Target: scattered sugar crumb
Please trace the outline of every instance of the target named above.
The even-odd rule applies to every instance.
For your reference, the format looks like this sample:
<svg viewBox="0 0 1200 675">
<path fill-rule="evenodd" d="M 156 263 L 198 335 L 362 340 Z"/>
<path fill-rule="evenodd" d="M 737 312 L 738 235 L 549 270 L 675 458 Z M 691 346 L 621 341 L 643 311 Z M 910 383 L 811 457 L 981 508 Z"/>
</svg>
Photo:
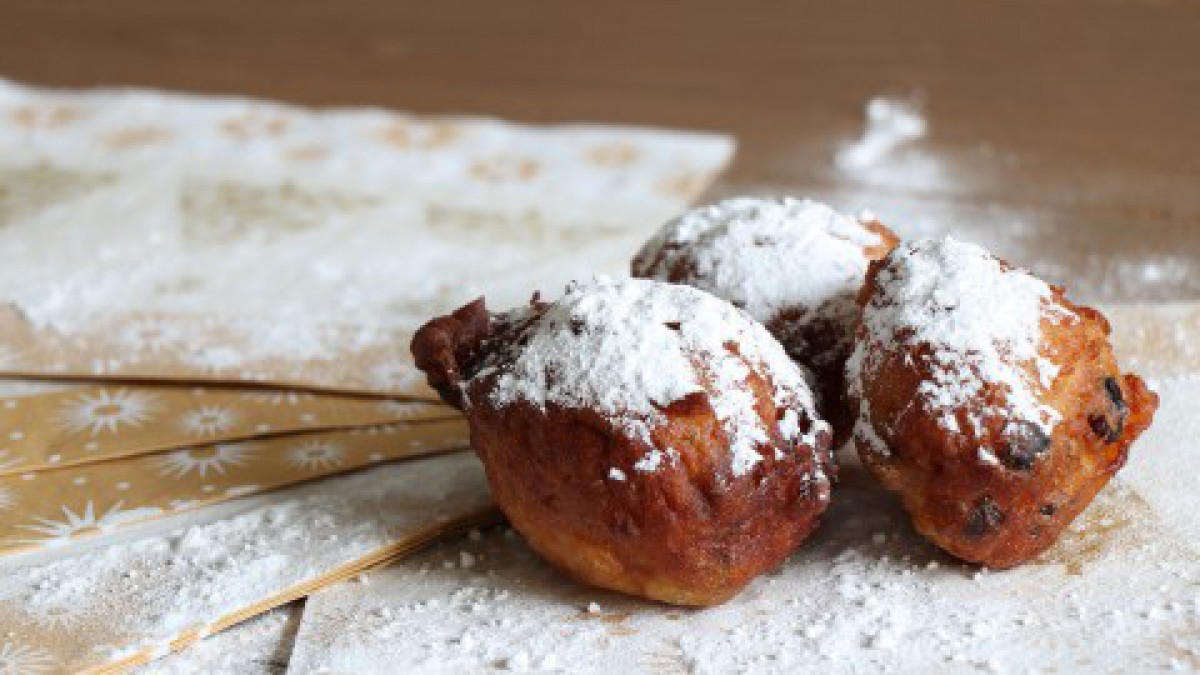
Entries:
<svg viewBox="0 0 1200 675">
<path fill-rule="evenodd" d="M 925 135 L 929 126 L 914 100 L 883 97 L 871 98 L 866 107 L 866 126 L 862 136 L 856 141 L 845 146 L 837 153 L 835 161 L 838 167 L 847 171 L 860 171 L 874 166 L 901 146 Z"/>
</svg>

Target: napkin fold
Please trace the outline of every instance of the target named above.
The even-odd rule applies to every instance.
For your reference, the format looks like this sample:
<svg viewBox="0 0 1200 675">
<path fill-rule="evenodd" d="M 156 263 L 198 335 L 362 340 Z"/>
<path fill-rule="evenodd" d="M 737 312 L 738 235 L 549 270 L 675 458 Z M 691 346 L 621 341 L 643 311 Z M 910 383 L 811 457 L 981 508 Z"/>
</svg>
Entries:
<svg viewBox="0 0 1200 675">
<path fill-rule="evenodd" d="M 0 477 L 82 465 L 178 448 L 213 445 L 256 438 L 307 432 L 327 431 L 402 422 L 445 420 L 459 417 L 461 413 L 447 406 L 416 401 L 357 397 L 289 390 L 112 384 L 75 386 L 50 393 L 0 397 Z"/>
<path fill-rule="evenodd" d="M 0 556 L 34 548 L 66 546 L 81 538 L 109 532 L 161 517 L 334 474 L 343 473 L 384 462 L 413 458 L 465 448 L 468 442 L 466 424 L 459 418 L 270 437 L 252 441 L 202 445 L 109 461 L 0 477 Z"/>
</svg>

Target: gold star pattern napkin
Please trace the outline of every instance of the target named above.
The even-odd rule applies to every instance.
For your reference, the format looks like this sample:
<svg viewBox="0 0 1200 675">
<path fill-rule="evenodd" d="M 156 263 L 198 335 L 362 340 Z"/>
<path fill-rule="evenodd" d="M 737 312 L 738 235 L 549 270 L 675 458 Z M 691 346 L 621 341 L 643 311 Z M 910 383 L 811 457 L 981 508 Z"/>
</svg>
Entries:
<svg viewBox="0 0 1200 675">
<path fill-rule="evenodd" d="M 249 441 L 200 445 L 122 459 L 0 477 L 0 556 L 34 548 L 66 546 L 79 539 L 224 501 L 375 464 L 430 455 L 465 448 L 468 442 L 465 420 L 459 419 L 394 424 L 343 430 L 270 437 Z"/>
<path fill-rule="evenodd" d="M 139 455 L 159 450 L 206 444 L 214 444 L 282 434 L 352 428 L 390 423 L 453 419 L 460 413 L 446 406 L 416 401 L 355 397 L 289 390 L 115 385 L 81 386 L 51 393 L 25 396 L 0 396 L 0 477 Z"/>
</svg>

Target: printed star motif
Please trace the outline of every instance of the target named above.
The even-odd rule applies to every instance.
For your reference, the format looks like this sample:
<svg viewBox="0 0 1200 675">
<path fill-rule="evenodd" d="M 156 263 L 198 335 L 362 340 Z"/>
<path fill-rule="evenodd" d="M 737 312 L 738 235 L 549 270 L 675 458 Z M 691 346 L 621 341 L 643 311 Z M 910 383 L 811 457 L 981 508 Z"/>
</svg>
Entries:
<svg viewBox="0 0 1200 675">
<path fill-rule="evenodd" d="M 19 643 L 5 641 L 0 644 L 0 675 L 34 675 L 51 672 L 56 664 L 50 654 L 42 650 Z"/>
<path fill-rule="evenodd" d="M 182 478 L 194 472 L 200 477 L 206 477 L 210 472 L 224 475 L 229 468 L 243 466 L 254 454 L 253 448 L 244 444 L 217 444 L 217 445 L 188 448 L 173 451 L 157 459 L 156 464 L 160 475 L 166 477 Z"/>
<path fill-rule="evenodd" d="M 58 420 L 61 428 L 72 433 L 80 433 L 87 432 L 94 436 L 98 435 L 102 432 L 117 433 L 122 426 L 139 427 L 152 417 L 158 406 L 157 400 L 151 395 L 141 392 L 124 389 L 103 389 L 95 394 L 84 394 L 77 398 L 68 402 L 60 412 Z"/>
<path fill-rule="evenodd" d="M 342 463 L 344 454 L 342 449 L 338 446 L 324 441 L 311 441 L 293 448 L 288 455 L 288 462 L 297 469 L 319 470 L 334 468 Z"/>
<path fill-rule="evenodd" d="M 186 433 L 197 436 L 214 436 L 230 430 L 238 421 L 238 414 L 227 407 L 219 406 L 203 406 L 197 409 L 186 412 L 181 419 L 181 426 Z"/>
<path fill-rule="evenodd" d="M 66 544 L 76 537 L 105 532 L 122 523 L 144 516 L 149 516 L 162 510 L 155 508 L 128 510 L 122 510 L 124 502 L 119 501 L 97 517 L 94 503 L 89 499 L 79 514 L 66 506 L 60 507 L 64 517 L 60 520 L 36 517 L 33 524 L 17 526 L 36 534 L 38 538 L 14 540 L 18 543 L 35 544 L 43 546 L 58 546 Z"/>
</svg>

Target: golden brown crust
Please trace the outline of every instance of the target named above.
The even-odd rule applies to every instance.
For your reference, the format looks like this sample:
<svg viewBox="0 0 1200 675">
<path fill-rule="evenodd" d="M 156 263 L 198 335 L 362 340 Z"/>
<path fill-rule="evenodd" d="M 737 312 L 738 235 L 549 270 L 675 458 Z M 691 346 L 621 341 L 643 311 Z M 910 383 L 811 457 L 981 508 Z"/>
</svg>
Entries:
<svg viewBox="0 0 1200 675">
<path fill-rule="evenodd" d="M 472 388 L 470 413 L 472 444 L 485 464 L 494 498 L 513 524 L 541 555 L 585 583 L 678 605 L 708 606 L 728 600 L 758 574 L 775 567 L 814 530 L 829 500 L 829 482 L 822 477 L 833 470 L 826 447 L 829 439 L 819 438 L 820 448 L 791 448 L 777 436 L 770 443 L 783 451 L 778 454 L 768 449 L 749 473 L 735 477 L 729 470 L 728 441 L 704 395 L 691 396 L 666 408 L 668 422 L 653 429 L 653 445 L 629 438 L 604 417 L 589 411 L 549 407 L 544 413 L 524 403 L 497 410 L 486 403 L 486 385 Z M 666 461 L 655 471 L 643 472 L 630 468 L 654 448 L 675 450 L 679 460 Z M 783 414 L 773 408 L 766 384 L 758 378 L 751 383 L 767 416 Z M 624 481 L 610 478 L 613 467 L 623 472 Z"/>
<path fill-rule="evenodd" d="M 864 249 L 864 254 L 868 260 L 875 261 L 882 259 L 898 245 L 900 241 L 899 237 L 881 222 L 875 219 L 867 221 L 862 221 L 864 227 L 878 236 L 881 240 L 879 244 Z"/>
<path fill-rule="evenodd" d="M 697 365 L 697 376 L 703 389 L 660 410 L 663 416 L 643 439 L 606 413 L 551 404 L 541 408 L 521 399 L 499 406 L 491 398 L 507 358 L 523 349 L 522 326 L 541 309 L 538 305 L 519 325 L 493 315 L 484 331 L 473 306 L 431 321 L 414 339 L 413 350 L 431 380 L 461 398 L 470 425 L 472 446 L 485 465 L 495 502 L 540 555 L 585 583 L 675 604 L 704 606 L 724 602 L 757 575 L 778 565 L 815 528 L 828 503 L 833 464 L 827 427 L 812 415 L 807 396 L 781 394 L 769 375 L 743 359 L 749 373 L 743 385 L 770 438 L 757 444 L 761 458 L 744 472 L 734 471 L 729 430 L 719 421 L 710 398 L 715 386 L 710 374 Z M 786 414 L 812 442 L 807 445 L 786 439 L 780 425 Z M 646 469 L 645 458 L 658 454 L 657 468 Z M 737 344 L 727 344 L 728 352 L 742 359 Z M 485 360 L 490 369 L 476 372 Z"/>
<path fill-rule="evenodd" d="M 1078 319 L 1066 322 L 1043 317 L 1041 353 L 1061 369 L 1040 402 L 1062 415 L 1048 439 L 1034 424 L 1005 428 L 1002 420 L 991 426 L 983 440 L 948 431 L 933 416 L 910 403 L 919 396 L 918 388 L 931 377 L 919 352 L 928 346 L 893 349 L 864 385 L 874 431 L 891 452 L 884 456 L 856 438 L 863 461 L 888 489 L 899 493 L 918 530 L 952 555 L 997 568 L 1008 568 L 1029 560 L 1048 547 L 1124 464 L 1130 445 L 1150 424 L 1159 399 L 1137 375 L 1120 373 L 1108 341 L 1109 324 L 1098 311 L 1069 302 L 1060 288 L 1052 288 L 1053 302 Z M 859 302 L 865 303 L 873 296 L 881 264 L 873 264 Z M 1003 401 L 1005 393 L 992 386 L 978 404 Z"/>
</svg>

